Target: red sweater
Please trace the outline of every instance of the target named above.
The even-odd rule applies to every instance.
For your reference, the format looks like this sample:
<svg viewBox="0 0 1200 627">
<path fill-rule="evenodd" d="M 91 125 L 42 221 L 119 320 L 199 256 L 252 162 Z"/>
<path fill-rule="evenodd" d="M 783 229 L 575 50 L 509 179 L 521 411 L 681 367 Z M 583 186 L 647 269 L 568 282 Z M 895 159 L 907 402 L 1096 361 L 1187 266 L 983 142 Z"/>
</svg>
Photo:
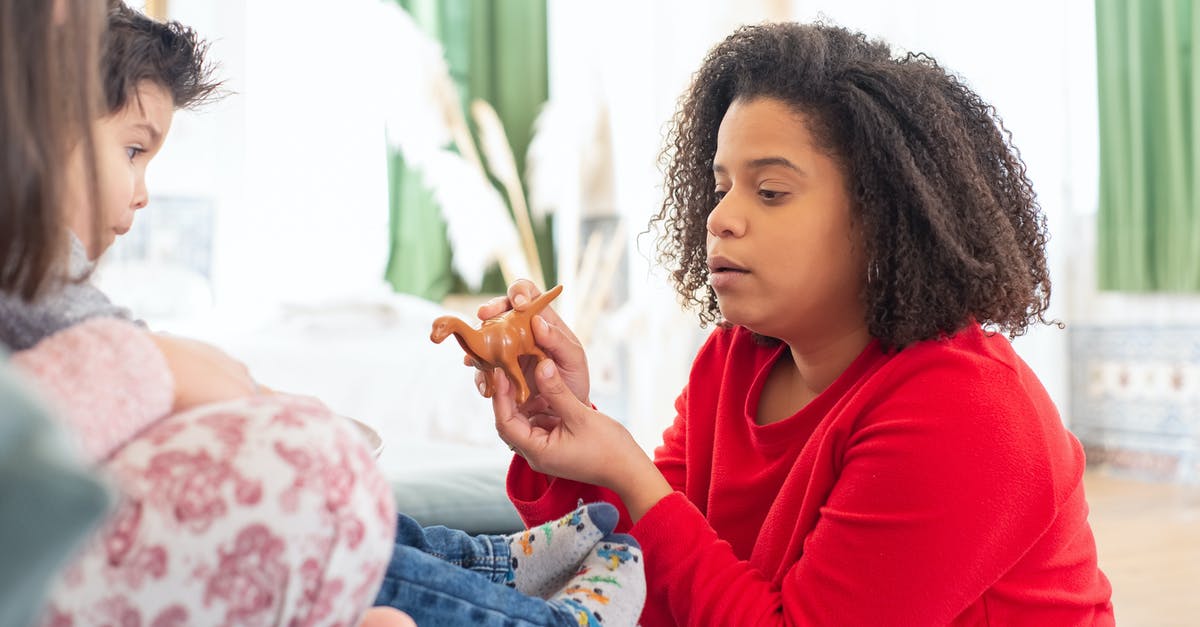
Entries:
<svg viewBox="0 0 1200 627">
<path fill-rule="evenodd" d="M 640 541 L 645 557 L 648 590 L 643 627 L 686 625 L 1113 625 L 1110 584 L 1099 570 L 1082 481 L 1085 460 L 1079 443 L 1064 427 L 1045 389 L 1003 336 L 986 334 L 975 324 L 947 340 L 923 342 L 888 356 L 873 342 L 828 389 L 791 418 L 761 427 L 754 422 L 758 400 L 768 371 L 787 346 L 761 347 L 744 328 L 716 330 L 696 358 L 687 387 L 676 402 L 678 415 L 655 454 L 656 464 L 676 491 L 659 502 L 631 529 L 624 511 L 622 525 Z M 508 473 L 508 493 L 527 523 L 552 519 L 575 507 L 577 499 L 619 501 L 611 491 L 537 474 L 517 456 Z"/>
</svg>

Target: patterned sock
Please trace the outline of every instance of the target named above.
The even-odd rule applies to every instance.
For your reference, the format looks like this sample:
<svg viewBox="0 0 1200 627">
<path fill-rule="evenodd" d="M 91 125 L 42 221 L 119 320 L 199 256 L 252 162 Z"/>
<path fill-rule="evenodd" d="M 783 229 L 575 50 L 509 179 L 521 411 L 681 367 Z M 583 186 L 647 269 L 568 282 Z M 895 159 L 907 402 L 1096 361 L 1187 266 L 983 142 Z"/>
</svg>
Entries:
<svg viewBox="0 0 1200 627">
<path fill-rule="evenodd" d="M 562 518 L 509 536 L 509 544 L 512 557 L 510 574 L 506 584 L 528 595 L 548 598 L 562 587 L 578 569 L 581 562 L 594 548 L 599 541 L 614 530 L 620 515 L 614 506 L 603 501 L 580 507 Z"/>
<path fill-rule="evenodd" d="M 611 534 L 603 539 L 584 560 L 579 570 L 550 602 L 565 606 L 582 626 L 595 627 L 636 625 L 645 602 L 646 588 L 644 568 L 640 546 L 633 537 L 625 534 Z"/>
</svg>

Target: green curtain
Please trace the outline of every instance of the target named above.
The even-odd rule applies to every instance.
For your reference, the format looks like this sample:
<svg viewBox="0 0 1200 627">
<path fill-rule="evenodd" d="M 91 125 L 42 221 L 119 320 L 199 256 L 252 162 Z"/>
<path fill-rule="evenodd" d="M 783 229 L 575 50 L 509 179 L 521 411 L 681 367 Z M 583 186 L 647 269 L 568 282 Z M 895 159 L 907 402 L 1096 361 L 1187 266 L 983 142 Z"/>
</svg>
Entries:
<svg viewBox="0 0 1200 627">
<path fill-rule="evenodd" d="M 548 94 L 546 0 L 396 0 L 419 25 L 443 44 L 450 72 L 461 94 L 465 113 L 471 100 L 478 98 L 488 101 L 496 110 L 504 126 L 523 177 L 524 156 L 533 134 L 532 124 Z M 446 236 L 446 226 L 430 193 L 423 185 L 419 174 L 406 167 L 401 156 L 393 151 L 389 156 L 390 253 L 385 276 L 396 290 L 438 301 L 453 291 L 462 291 L 465 287 L 451 269 L 452 252 Z M 535 225 L 542 248 L 542 260 L 551 278 L 554 274 L 548 224 Z M 493 269 L 484 280 L 483 291 L 503 291 L 505 286 L 497 270 Z"/>
<path fill-rule="evenodd" d="M 1100 289 L 1143 292 L 1200 292 L 1200 167 L 1200 116 L 1196 115 L 1200 85 L 1200 12 L 1194 9 L 1192 0 L 1096 0 L 1100 141 L 1100 184 L 1098 241 Z"/>
</svg>

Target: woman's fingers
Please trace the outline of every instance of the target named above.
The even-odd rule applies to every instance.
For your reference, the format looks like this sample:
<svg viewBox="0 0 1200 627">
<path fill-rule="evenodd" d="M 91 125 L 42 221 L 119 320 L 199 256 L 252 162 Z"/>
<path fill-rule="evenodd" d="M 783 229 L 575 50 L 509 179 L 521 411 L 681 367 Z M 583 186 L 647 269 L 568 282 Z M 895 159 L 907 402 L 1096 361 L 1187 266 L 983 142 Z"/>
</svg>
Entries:
<svg viewBox="0 0 1200 627">
<path fill-rule="evenodd" d="M 550 414 L 540 413 L 542 414 L 536 414 L 529 418 L 529 422 L 532 427 L 548 431 L 552 431 L 561 424 L 561 418 Z"/>
<path fill-rule="evenodd" d="M 544 414 L 550 407 L 547 400 L 538 395 L 533 397 L 520 407 L 521 412 L 531 418 Z"/>
<path fill-rule="evenodd" d="M 480 320 L 486 320 L 501 315 L 510 308 L 507 297 L 502 296 L 493 298 L 481 305 L 477 311 L 477 315 Z"/>
<path fill-rule="evenodd" d="M 518 307 L 532 300 L 541 295 L 541 290 L 529 280 L 525 279 L 519 279 L 511 284 L 507 291 L 508 300 L 514 307 Z"/>
<path fill-rule="evenodd" d="M 530 281 L 523 278 L 514 282 L 509 286 L 505 297 L 496 297 L 486 302 L 478 308 L 477 315 L 480 320 L 487 320 L 498 316 L 513 308 L 531 301 L 543 293 Z M 566 326 L 552 307 L 547 307 L 540 312 L 552 325 L 561 326 L 574 341 L 575 336 Z"/>
<path fill-rule="evenodd" d="M 486 302 L 478 308 L 477 315 L 483 321 L 500 315 L 512 308 L 531 301 L 542 293 L 531 281 L 524 279 L 519 279 L 509 286 L 505 297 L 496 297 Z"/>
<path fill-rule="evenodd" d="M 585 365 L 586 360 L 585 351 L 574 335 L 562 325 L 552 323 L 546 316 L 536 315 L 530 320 L 535 343 L 556 362 L 574 368 L 581 362 Z"/>
<path fill-rule="evenodd" d="M 532 427 L 529 422 L 518 410 L 515 401 L 515 395 L 513 387 L 501 373 L 497 370 L 495 388 L 492 400 L 496 429 L 501 439 L 515 451 L 523 451 L 528 449 L 532 435 Z"/>
<path fill-rule="evenodd" d="M 538 365 L 536 371 L 537 381 L 541 397 L 547 401 L 549 413 L 559 417 L 566 423 L 578 417 L 582 411 L 591 409 L 580 401 L 564 380 L 553 359 L 544 359 Z"/>
<path fill-rule="evenodd" d="M 589 404 L 590 382 L 586 352 L 575 336 L 565 327 L 555 324 L 540 316 L 534 316 L 531 325 L 535 342 L 558 367 L 566 384 L 583 404 Z M 539 379 L 534 377 L 535 384 Z"/>
</svg>

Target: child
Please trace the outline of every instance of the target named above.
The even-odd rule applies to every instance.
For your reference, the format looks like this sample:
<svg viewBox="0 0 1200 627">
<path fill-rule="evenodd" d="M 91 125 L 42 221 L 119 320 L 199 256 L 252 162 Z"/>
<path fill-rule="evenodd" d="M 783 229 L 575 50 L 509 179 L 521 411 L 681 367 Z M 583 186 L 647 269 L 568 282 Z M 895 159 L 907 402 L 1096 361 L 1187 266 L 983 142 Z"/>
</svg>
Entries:
<svg viewBox="0 0 1200 627">
<path fill-rule="evenodd" d="M 466 622 L 474 612 L 506 612 L 537 625 L 577 625 L 606 618 L 605 624 L 632 624 L 640 612 L 645 583 L 635 540 L 611 533 L 618 514 L 608 503 L 580 507 L 561 519 L 512 536 L 482 536 L 475 538 L 444 528 L 423 529 L 410 518 L 400 515 L 396 546 L 380 601 L 411 612 L 420 622 Z M 59 331 L 98 318 L 129 318 L 128 312 L 114 306 L 101 292 L 84 280 L 90 264 L 132 227 L 136 211 L 147 205 L 146 167 L 163 146 L 176 108 L 197 106 L 209 100 L 218 88 L 204 59 L 206 47 L 193 31 L 177 23 L 159 23 L 118 3 L 110 10 L 102 63 L 103 85 L 109 111 L 93 127 L 98 197 L 93 203 L 79 174 L 68 188 L 68 224 L 73 235 L 72 278 L 32 303 L 6 297 L 0 310 L 4 341 L 17 349 L 32 346 Z M 113 448 L 90 437 L 84 441 L 101 459 Z M 461 600 L 433 605 L 423 599 L 430 594 L 445 599 L 459 594 Z M 108 441 L 111 429 L 96 429 Z M 77 170 L 82 172 L 82 156 L 76 155 Z M 224 356 L 213 348 L 213 360 Z"/>
<path fill-rule="evenodd" d="M 768 24 L 739 29 L 710 52 L 681 102 L 669 140 L 659 259 L 671 265 L 677 290 L 704 322 L 721 321 L 694 361 L 689 381 L 676 403 L 677 416 L 651 461 L 621 425 L 590 407 L 584 350 L 552 311 L 533 324 L 537 342 L 551 357 L 535 367 L 539 397 L 519 408 L 504 376 L 492 401 L 499 436 L 517 451 L 507 480 L 510 496 L 525 520 L 547 519 L 583 500 L 603 499 L 623 506 L 622 523 L 646 551 L 648 596 L 641 625 L 902 625 L 977 624 L 1112 625 L 1111 587 L 1099 568 L 1083 490 L 1084 457 L 1079 443 L 1064 427 L 1046 391 L 1000 331 L 1015 336 L 1043 318 L 1049 296 L 1044 223 L 1022 163 L 990 106 L 926 55 L 893 56 L 887 45 L 831 25 Z M 518 304 L 538 294 L 527 281 L 509 289 L 509 301 Z M 502 303 L 481 308 L 484 319 L 509 306 Z"/>
<path fill-rule="evenodd" d="M 99 74 L 106 110 L 91 126 L 87 141 L 74 141 L 62 177 L 62 217 L 54 221 L 58 236 L 64 222 L 70 257 L 55 265 L 35 298 L 19 290 L 0 290 L 0 344 L 13 351 L 24 351 L 59 331 L 93 319 L 112 329 L 111 319 L 131 321 L 129 310 L 116 306 L 87 279 L 95 259 L 132 225 L 134 212 L 146 205 L 145 168 L 161 147 L 177 107 L 195 107 L 209 100 L 219 90 L 204 59 L 205 46 L 191 30 L 176 23 L 159 24 L 117 2 L 108 14 Z M 252 396 L 259 389 L 242 364 L 210 345 L 184 338 L 148 333 L 137 343 L 150 345 L 155 360 L 164 359 L 174 378 L 170 408 L 177 412 L 208 403 Z M 120 433 L 133 434 L 145 427 L 146 414 L 113 417 L 105 436 L 115 441 Z M 95 396 L 74 394 L 60 400 L 60 409 L 94 406 Z M 107 450 L 110 443 L 98 444 L 84 439 L 84 446 Z M 90 338 L 105 336 L 106 332 L 82 334 Z"/>
<path fill-rule="evenodd" d="M 205 60 L 206 45 L 191 30 L 176 23 L 162 25 L 118 3 L 110 12 L 102 60 L 102 80 L 107 113 L 93 124 L 97 197 L 93 203 L 90 186 L 85 183 L 83 146 L 76 147 L 70 158 L 70 180 L 64 199 L 70 242 L 70 258 L 65 279 L 30 304 L 10 294 L 0 294 L 0 341 L 13 350 L 23 350 L 58 331 L 88 319 L 104 316 L 132 320 L 129 310 L 113 305 L 106 295 L 86 280 L 94 261 L 122 234 L 131 229 L 136 211 L 148 204 L 145 169 L 161 149 L 176 109 L 197 107 L 212 99 L 220 87 Z"/>
</svg>

